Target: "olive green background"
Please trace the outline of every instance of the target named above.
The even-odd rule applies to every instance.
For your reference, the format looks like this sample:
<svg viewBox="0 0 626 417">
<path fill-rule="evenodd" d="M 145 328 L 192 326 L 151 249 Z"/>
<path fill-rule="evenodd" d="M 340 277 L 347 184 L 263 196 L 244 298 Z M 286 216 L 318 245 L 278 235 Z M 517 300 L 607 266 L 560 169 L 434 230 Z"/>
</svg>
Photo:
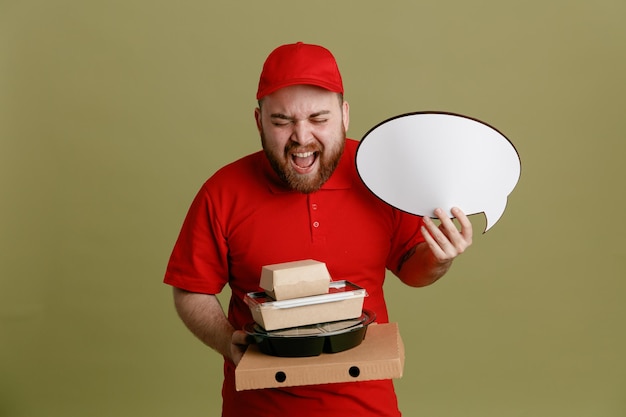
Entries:
<svg viewBox="0 0 626 417">
<path fill-rule="evenodd" d="M 398 322 L 407 348 L 405 374 L 396 383 L 401 408 L 406 416 L 453 417 L 621 417 L 626 416 L 626 267 L 624 169 L 626 118 L 626 4 L 623 0 L 575 1 L 393 1 L 243 2 L 135 0 L 0 0 L 0 417 L 111 416 L 214 416 L 220 409 L 221 358 L 197 341 L 176 318 L 169 288 L 161 283 L 165 265 L 190 201 L 203 181 L 222 165 L 260 147 L 253 120 L 254 94 L 263 59 L 277 45 L 301 40 L 328 46 L 338 58 L 352 112 L 350 136 L 357 139 L 378 122 L 401 113 L 425 110 L 451 111 L 478 118 L 498 128 L 514 143 L 522 158 L 522 176 L 500 221 L 485 235 L 483 215 L 471 216 L 476 232 L 475 243 L 443 280 L 426 289 L 407 289 L 390 276 L 386 285 L 392 320 Z"/>
</svg>

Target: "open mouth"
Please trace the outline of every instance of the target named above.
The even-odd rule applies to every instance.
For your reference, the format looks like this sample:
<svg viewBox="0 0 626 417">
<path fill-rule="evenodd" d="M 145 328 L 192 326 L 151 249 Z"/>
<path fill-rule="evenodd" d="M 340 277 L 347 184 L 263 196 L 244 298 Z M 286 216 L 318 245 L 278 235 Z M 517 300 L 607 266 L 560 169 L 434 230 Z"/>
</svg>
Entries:
<svg viewBox="0 0 626 417">
<path fill-rule="evenodd" d="M 292 163 L 298 172 L 305 173 L 310 171 L 314 165 L 318 157 L 319 152 L 307 151 L 309 152 L 300 152 L 291 154 Z"/>
</svg>

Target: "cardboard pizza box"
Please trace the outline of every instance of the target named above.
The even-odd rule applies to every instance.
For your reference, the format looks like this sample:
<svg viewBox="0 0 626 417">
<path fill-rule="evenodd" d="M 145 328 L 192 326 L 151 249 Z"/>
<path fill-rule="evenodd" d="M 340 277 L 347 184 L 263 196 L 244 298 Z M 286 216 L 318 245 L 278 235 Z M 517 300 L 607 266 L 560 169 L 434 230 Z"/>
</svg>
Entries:
<svg viewBox="0 0 626 417">
<path fill-rule="evenodd" d="M 261 353 L 255 345 L 250 345 L 236 369 L 236 389 L 240 391 L 244 390 L 309 385 L 344 382 L 389 379 L 402 377 L 405 357 L 404 346 L 396 322 L 386 324 L 373 324 L 368 327 L 365 338 L 361 344 L 351 349 L 340 352 L 311 357 L 275 357 Z"/>
</svg>

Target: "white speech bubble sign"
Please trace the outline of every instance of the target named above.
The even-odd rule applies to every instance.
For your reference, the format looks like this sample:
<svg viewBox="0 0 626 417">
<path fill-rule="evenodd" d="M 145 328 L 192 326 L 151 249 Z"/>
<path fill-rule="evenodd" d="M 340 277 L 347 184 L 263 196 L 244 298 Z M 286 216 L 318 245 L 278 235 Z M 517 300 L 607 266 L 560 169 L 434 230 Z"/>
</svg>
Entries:
<svg viewBox="0 0 626 417">
<path fill-rule="evenodd" d="M 397 116 L 384 121 L 367 132 L 360 142 L 356 156 L 357 171 L 365 185 L 378 197 L 392 206 L 414 215 L 434 217 L 434 209 L 439 208 L 446 210 L 450 218 L 454 217 L 450 212 L 451 207 L 459 207 L 468 215 L 484 212 L 487 222 L 484 232 L 490 229 L 500 218 L 504 212 L 508 197 L 518 182 L 521 171 L 520 158 L 513 144 L 498 130 L 479 120 L 453 113 L 435 112 L 417 112 Z"/>
</svg>

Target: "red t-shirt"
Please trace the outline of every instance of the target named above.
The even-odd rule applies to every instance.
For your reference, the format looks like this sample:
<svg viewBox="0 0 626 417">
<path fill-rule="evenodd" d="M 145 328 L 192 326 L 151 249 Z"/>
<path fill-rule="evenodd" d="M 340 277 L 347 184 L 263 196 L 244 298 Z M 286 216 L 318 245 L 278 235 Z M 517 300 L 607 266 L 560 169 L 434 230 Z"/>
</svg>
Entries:
<svg viewBox="0 0 626 417">
<path fill-rule="evenodd" d="M 305 195 L 288 189 L 273 171 L 262 151 L 247 156 L 222 168 L 206 181 L 191 205 L 167 267 L 164 283 L 193 292 L 217 294 L 228 284 L 232 291 L 228 312 L 229 320 L 236 329 L 253 320 L 249 310 L 243 300 L 246 293 L 259 290 L 259 278 L 264 265 L 307 259 L 314 259 L 325 263 L 333 280 L 348 280 L 368 290 L 363 307 L 376 312 L 378 323 L 389 321 L 383 291 L 385 269 L 396 269 L 403 255 L 423 239 L 420 233 L 421 218 L 397 210 L 378 199 L 360 181 L 354 163 L 358 142 L 347 139 L 344 154 L 335 172 L 319 191 Z M 400 416 L 391 380 L 235 392 L 234 384 L 234 364 L 225 360 L 225 377 L 223 389 L 223 415 L 227 417 L 276 415 L 297 413 L 300 417 L 317 416 Z"/>
</svg>

